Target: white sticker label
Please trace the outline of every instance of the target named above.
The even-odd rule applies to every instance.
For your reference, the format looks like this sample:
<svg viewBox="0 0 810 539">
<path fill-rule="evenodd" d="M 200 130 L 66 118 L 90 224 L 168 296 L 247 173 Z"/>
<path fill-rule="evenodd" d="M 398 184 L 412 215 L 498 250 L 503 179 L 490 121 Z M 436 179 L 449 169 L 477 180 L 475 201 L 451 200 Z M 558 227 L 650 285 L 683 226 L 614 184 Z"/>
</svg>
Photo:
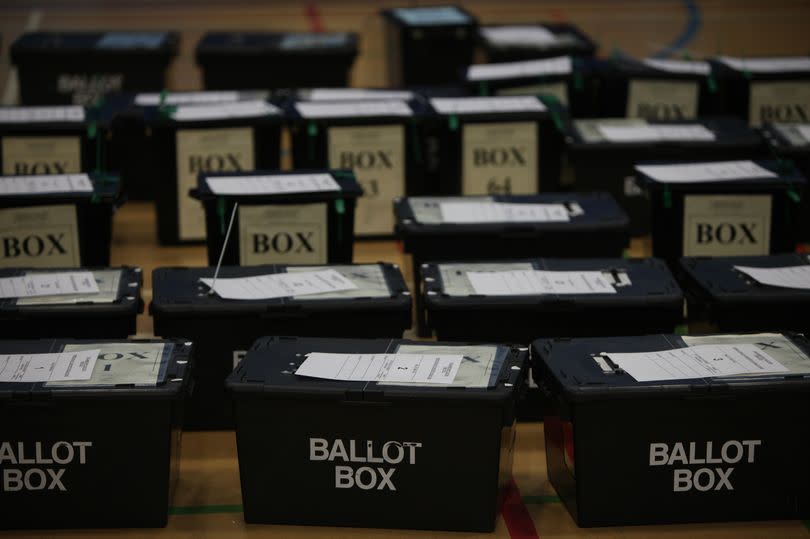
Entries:
<svg viewBox="0 0 810 539">
<path fill-rule="evenodd" d="M 303 295 L 313 295 L 354 289 L 358 288 L 354 283 L 335 270 L 323 270 L 325 271 L 271 274 L 240 278 L 218 278 L 215 283 L 213 279 L 206 278 L 200 280 L 210 288 L 214 284 L 214 290 L 222 299 L 247 300 L 260 300 Z"/>
<path fill-rule="evenodd" d="M 328 232 L 327 223 L 328 209 L 325 203 L 296 205 L 240 205 L 238 211 L 240 247 L 240 265 L 254 265 L 274 263 L 301 264 L 322 264 L 327 262 L 327 250 Z"/>
<path fill-rule="evenodd" d="M 79 235 L 75 205 L 56 205 L 54 206 L 38 206 L 4 209 L 0 211 L 0 267 L 80 267 Z"/>
<path fill-rule="evenodd" d="M 26 107 L 0 107 L 0 123 L 36 123 L 59 122 L 83 122 L 85 119 L 85 109 L 81 106 L 58 106 Z"/>
<path fill-rule="evenodd" d="M 637 171 L 656 181 L 664 183 L 689 183 L 723 181 L 731 181 L 745 179 L 768 178 L 778 178 L 777 174 L 764 168 L 752 161 L 726 161 L 720 162 L 666 165 L 641 165 L 635 167 Z"/>
<path fill-rule="evenodd" d="M 543 26 L 535 25 L 529 26 L 513 25 L 505 26 L 481 27 L 480 32 L 484 39 L 493 45 L 503 47 L 507 47 L 511 46 L 518 47 L 545 47 L 556 44 L 560 39 L 555 34 Z"/>
<path fill-rule="evenodd" d="M 693 74 L 707 76 L 711 73 L 710 63 L 703 61 L 693 61 L 649 58 L 642 60 L 642 63 L 652 68 L 673 73 L 686 74 Z"/>
<path fill-rule="evenodd" d="M 405 101 L 415 98 L 415 93 L 408 91 L 373 89 L 352 88 L 315 88 L 302 93 L 306 100 L 313 101 L 330 101 L 359 100 L 363 101 L 376 100 L 388 100 Z"/>
<path fill-rule="evenodd" d="M 178 235 L 181 240 L 200 240 L 206 238 L 205 214 L 201 203 L 189 197 L 189 190 L 197 186 L 199 174 L 211 172 L 237 172 L 255 170 L 253 131 L 250 127 L 234 128 L 178 130 L 176 136 L 177 193 L 178 215 Z"/>
<path fill-rule="evenodd" d="M 99 349 L 85 351 L 35 354 L 20 354 L 0 355 L 0 383 L 28 383 L 85 380 L 90 378 L 100 351 Z"/>
<path fill-rule="evenodd" d="M 195 91 L 193 92 L 182 92 L 161 94 L 159 93 L 140 93 L 135 96 L 134 103 L 139 106 L 177 105 L 192 104 L 203 104 L 233 102 L 240 100 L 240 93 L 236 91 Z"/>
<path fill-rule="evenodd" d="M 616 294 L 616 290 L 602 271 L 557 271 L 535 270 L 518 270 L 516 271 L 481 272 L 468 272 L 467 276 L 477 294 L 492 296 L 556 294 Z"/>
<path fill-rule="evenodd" d="M 554 97 L 561 105 L 568 106 L 568 100 L 567 84 L 561 81 L 560 82 L 515 86 L 504 88 L 500 88 L 495 91 L 495 95 L 500 96 L 525 96 L 529 95 L 536 96 L 541 95 Z"/>
<path fill-rule="evenodd" d="M 796 289 L 810 290 L 810 265 L 800 265 L 787 267 L 765 268 L 742 266 L 734 266 L 735 269 L 747 275 L 761 284 L 778 287 Z"/>
<path fill-rule="evenodd" d="M 355 234 L 392 234 L 394 227 L 394 215 L 392 211 L 392 200 L 405 195 L 405 128 L 401 125 L 380 126 L 331 127 L 327 130 L 329 165 L 332 168 L 353 170 L 357 180 L 363 188 L 364 194 L 357 202 L 355 216 Z"/>
<path fill-rule="evenodd" d="M 502 97 L 475 97 L 453 98 L 434 98 L 430 100 L 431 106 L 440 114 L 475 114 L 519 112 L 542 112 L 547 109 L 538 98 L 533 96 L 504 96 Z"/>
<path fill-rule="evenodd" d="M 176 121 L 186 121 L 215 120 L 233 118 L 246 118 L 280 114 L 280 110 L 268 102 L 261 100 L 252 100 L 248 101 L 230 102 L 211 104 L 179 105 L 172 114 L 172 118 Z"/>
<path fill-rule="evenodd" d="M 630 353 L 607 353 L 609 358 L 637 381 L 645 382 L 701 378 L 786 372 L 788 370 L 766 352 L 751 344 L 739 344 L 737 345 L 703 345 L 652 352 Z"/>
<path fill-rule="evenodd" d="M 480 81 L 549 76 L 566 76 L 572 72 L 572 62 L 569 56 L 555 58 L 490 64 L 478 64 L 469 66 L 467 70 L 467 81 Z"/>
<path fill-rule="evenodd" d="M 752 73 L 769 73 L 792 72 L 799 72 L 810 71 L 810 57 L 776 57 L 754 58 L 745 58 L 722 56 L 717 59 L 736 71 L 746 71 Z"/>
<path fill-rule="evenodd" d="M 731 256 L 764 255 L 770 252 L 771 195 L 740 195 L 736 196 L 712 195 L 686 195 L 684 199 L 683 242 L 683 256 Z"/>
<path fill-rule="evenodd" d="M 524 223 L 531 222 L 570 222 L 569 212 L 563 204 L 531 204 L 488 202 L 470 202 L 440 202 L 440 210 L 443 222 L 447 223 L 462 224 L 498 223 L 520 222 Z"/>
<path fill-rule="evenodd" d="M 334 380 L 357 381 L 371 381 L 405 383 L 411 382 L 420 383 L 451 384 L 454 380 L 464 356 L 458 355 L 405 354 L 348 354 L 326 353 L 310 353 L 297 370 L 295 375 Z"/>
<path fill-rule="evenodd" d="M 227 176 L 207 177 L 206 181 L 212 193 L 216 195 L 267 195 L 291 193 L 330 192 L 341 191 L 340 186 L 329 173 L 320 174 L 286 174 L 255 176 Z"/>
<path fill-rule="evenodd" d="M 0 177 L 0 196 L 9 196 L 31 194 L 60 193 L 87 192 L 93 192 L 93 185 L 89 178 L 86 174 L 72 174 L 68 175 L 47 175 L 25 176 L 6 176 Z"/>
<path fill-rule="evenodd" d="M 790 123 L 797 122 L 807 122 L 810 118 L 810 81 L 796 82 L 750 82 L 749 123 L 752 127 L 758 127 L 766 123 L 786 122 Z"/>
<path fill-rule="evenodd" d="M 656 125 L 652 124 L 636 126 L 600 125 L 598 129 L 604 139 L 613 142 L 645 142 L 704 141 L 712 141 L 716 139 L 715 134 L 704 126 L 699 124 L 665 125 Z"/>
<path fill-rule="evenodd" d="M 49 296 L 71 294 L 87 294 L 98 293 L 99 289 L 92 272 L 31 273 L 17 277 L 0 278 L 0 298 L 18 298 L 38 296 Z"/>
<path fill-rule="evenodd" d="M 626 113 L 628 117 L 638 117 L 653 120 L 673 120 L 692 119 L 697 117 L 699 96 L 698 98 L 698 82 L 680 81 L 644 80 L 633 79 L 629 81 Z"/>
<path fill-rule="evenodd" d="M 538 192 L 538 130 L 536 122 L 508 122 L 504 123 L 465 123 L 462 128 L 462 195 L 496 194 L 533 194 Z"/>
<path fill-rule="evenodd" d="M 6 136 L 2 138 L 2 158 L 4 175 L 43 175 L 80 173 L 82 169 L 81 156 L 81 142 L 79 137 Z"/>
<path fill-rule="evenodd" d="M 295 104 L 295 108 L 303 118 L 311 119 L 320 118 L 367 117 L 389 116 L 406 117 L 413 116 L 413 111 L 405 101 L 387 100 L 353 101 L 345 100 L 338 102 L 329 102 L 315 101 L 299 102 Z"/>
</svg>

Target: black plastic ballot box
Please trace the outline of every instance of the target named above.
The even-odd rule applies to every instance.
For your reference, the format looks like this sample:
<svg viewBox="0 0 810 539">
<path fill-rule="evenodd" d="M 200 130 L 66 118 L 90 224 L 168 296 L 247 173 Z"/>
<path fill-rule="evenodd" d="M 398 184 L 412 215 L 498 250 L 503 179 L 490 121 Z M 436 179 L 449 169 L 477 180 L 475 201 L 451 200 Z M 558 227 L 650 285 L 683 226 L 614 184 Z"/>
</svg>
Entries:
<svg viewBox="0 0 810 539">
<path fill-rule="evenodd" d="M 25 176 L 0 176 L 0 267 L 109 267 L 113 215 L 122 202 L 117 176 L 72 174 Z"/>
<path fill-rule="evenodd" d="M 638 182 L 648 190 L 652 209 L 652 235 L 654 256 L 665 259 L 674 268 L 680 256 L 728 256 L 761 255 L 794 251 L 798 240 L 800 208 L 806 181 L 789 162 L 765 161 L 730 161 L 677 164 L 645 164 L 636 166 Z"/>
<path fill-rule="evenodd" d="M 263 169 L 278 169 L 280 162 L 281 110 L 264 100 L 153 107 L 145 111 L 146 121 L 152 125 L 151 150 L 155 160 L 157 185 L 156 202 L 159 241 L 163 244 L 171 244 L 201 242 L 206 239 L 206 220 L 202 205 L 189 196 L 189 190 L 197 186 L 198 174 L 217 172 L 235 173 Z"/>
<path fill-rule="evenodd" d="M 364 193 L 350 170 L 318 170 L 289 172 L 261 171 L 233 174 L 200 174 L 198 189 L 191 190 L 191 196 L 201 201 L 204 205 L 209 265 L 216 265 L 224 248 L 223 264 L 247 266 L 274 263 L 311 264 L 338 263 L 352 263 L 354 215 L 357 199 Z M 232 217 L 232 235 L 225 243 Z"/>
<path fill-rule="evenodd" d="M 97 284 L 98 292 L 48 295 L 35 295 L 20 297 L 5 297 L 0 300 L 0 339 L 36 339 L 49 337 L 96 338 L 125 338 L 136 333 L 136 316 L 143 311 L 143 302 L 141 298 L 142 273 L 140 268 L 130 267 L 94 268 L 88 270 Z M 39 270 L 20 268 L 0 268 L 0 281 L 17 277 L 34 277 L 49 273 L 73 273 L 76 269 L 62 268 Z"/>
<path fill-rule="evenodd" d="M 759 334 L 751 335 L 713 335 L 694 337 L 667 335 L 628 337 L 537 340 L 532 346 L 534 376 L 543 380 L 554 406 L 546 415 L 544 430 L 548 477 L 575 521 L 580 527 L 750 520 L 807 519 L 810 514 L 810 464 L 805 457 L 810 435 L 810 362 L 807 339 L 799 335 Z M 747 374 L 749 368 L 738 369 L 746 374 L 725 375 L 732 360 L 740 366 L 754 365 L 769 374 Z M 668 373 L 660 367 L 669 364 L 673 369 Z"/>
<path fill-rule="evenodd" d="M 363 187 L 364 195 L 357 203 L 354 227 L 355 235 L 362 237 L 392 236 L 394 223 L 391 207 L 393 199 L 404 196 L 422 194 L 424 173 L 421 130 L 416 114 L 407 101 L 402 99 L 350 99 L 293 101 L 286 109 L 290 122 L 294 169 L 309 169 L 328 168 L 353 170 L 358 183 Z M 319 92 L 315 90 L 308 95 L 317 97 Z"/>
<path fill-rule="evenodd" d="M 810 122 L 793 124 L 783 123 L 767 124 L 763 126 L 761 130 L 775 157 L 792 161 L 806 179 L 810 178 Z M 810 242 L 810 201 L 806 195 L 802 202 L 800 240 L 804 243 Z"/>
<path fill-rule="evenodd" d="M 758 127 L 771 122 L 807 122 L 810 118 L 810 56 L 780 57 L 754 57 L 744 58 L 723 56 L 713 59 L 714 71 L 723 93 L 727 111 L 747 120 L 751 126 Z"/>
<path fill-rule="evenodd" d="M 387 340 L 275 337 L 258 340 L 226 382 L 234 401 L 245 522 L 260 523 L 423 529 L 486 532 L 494 529 L 503 487 L 510 483 L 515 435 L 514 405 L 527 368 L 527 352 L 505 346 Z M 343 355 L 360 360 L 371 357 L 400 366 L 404 355 L 444 372 L 445 363 L 439 359 L 461 361 L 450 383 L 402 382 L 384 378 L 373 381 L 348 381 L 305 377 L 296 374 L 312 353 L 335 354 L 335 362 Z M 306 502 L 315 496 L 320 501 L 315 506 Z M 445 480 L 435 480 L 439 469 Z M 278 493 L 278 485 L 284 485 L 284 493 Z"/>
<path fill-rule="evenodd" d="M 11 61 L 17 68 L 20 84 L 21 103 L 28 105 L 78 104 L 92 104 L 111 92 L 159 91 L 167 86 L 167 71 L 170 63 L 177 54 L 179 47 L 179 34 L 175 32 L 111 31 L 107 32 L 35 32 L 22 34 L 10 47 Z"/>
<path fill-rule="evenodd" d="M 202 70 L 204 87 L 209 90 L 220 90 L 254 88 L 261 89 L 294 88 L 316 86 L 341 87 L 348 85 L 350 72 L 358 52 L 358 37 L 357 33 L 339 32 L 314 33 L 245 31 L 241 32 L 207 32 L 198 43 L 195 50 L 196 61 Z"/>
<path fill-rule="evenodd" d="M 745 331 L 792 331 L 810 335 L 810 261 L 807 254 L 790 253 L 777 255 L 738 257 L 686 257 L 680 260 L 680 279 L 685 291 L 690 330 L 730 332 Z"/>
<path fill-rule="evenodd" d="M 610 118 L 644 118 L 650 120 L 689 120 L 706 116 L 715 116 L 725 113 L 725 103 L 721 88 L 713 76 L 711 63 L 707 61 L 677 60 L 652 58 L 638 59 L 622 56 L 600 62 L 597 69 L 600 82 L 599 101 L 600 116 Z"/>
<path fill-rule="evenodd" d="M 562 175 L 578 190 L 606 190 L 612 194 L 631 218 L 631 229 L 634 236 L 648 234 L 650 230 L 650 202 L 636 182 L 634 167 L 637 162 L 658 160 L 683 161 L 765 158 L 767 149 L 761 136 L 736 117 L 717 117 L 686 121 L 649 121 L 641 118 L 625 119 L 583 119 L 571 121 L 565 138 L 568 169 Z"/>
<path fill-rule="evenodd" d="M 385 22 L 385 34 L 386 62 L 388 69 L 388 85 L 392 87 L 444 84 L 457 82 L 461 69 L 472 63 L 477 36 L 478 21 L 468 12 L 458 6 L 445 5 L 437 6 L 402 7 L 384 10 L 381 13 Z"/>
<path fill-rule="evenodd" d="M 447 195 L 484 195 L 535 194 L 541 191 L 558 191 L 562 135 L 555 125 L 555 119 L 564 113 L 556 104 L 547 103 L 535 96 L 508 96 L 500 97 L 430 98 L 426 143 L 437 158 L 428 157 L 430 178 L 428 195 L 438 192 Z"/>
<path fill-rule="evenodd" d="M 555 23 L 521 24 L 509 24 L 484 25 L 479 28 L 479 44 L 488 63 L 506 62 L 536 59 L 567 55 L 585 57 L 593 57 L 598 47 L 596 43 L 576 26 L 568 23 Z"/>
<path fill-rule="evenodd" d="M 94 341 L 90 340 L 0 340 L 0 364 L 13 369 L 14 381 L 0 380 L 0 488 L 0 527 L 7 529 L 165 527 L 179 471 L 181 425 L 183 396 L 188 390 L 188 371 L 191 366 L 191 342 L 168 340 Z M 37 375 L 52 364 L 56 367 L 48 379 Z"/>
<path fill-rule="evenodd" d="M 12 107 L 0 107 L 0 168 L 5 175 L 26 175 L 65 174 L 93 171 L 100 167 L 101 145 L 100 135 L 97 131 L 94 112 L 81 106 Z"/>
</svg>

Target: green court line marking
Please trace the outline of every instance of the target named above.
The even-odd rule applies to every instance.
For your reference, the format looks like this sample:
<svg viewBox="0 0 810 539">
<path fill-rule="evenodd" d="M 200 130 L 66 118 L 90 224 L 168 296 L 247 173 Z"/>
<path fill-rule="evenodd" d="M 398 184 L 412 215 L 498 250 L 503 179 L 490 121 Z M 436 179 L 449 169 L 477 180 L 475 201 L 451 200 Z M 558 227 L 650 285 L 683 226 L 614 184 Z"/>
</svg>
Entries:
<svg viewBox="0 0 810 539">
<path fill-rule="evenodd" d="M 557 496 L 551 495 L 538 495 L 536 496 L 523 496 L 522 499 L 524 503 L 529 504 L 537 504 L 556 503 L 560 503 L 561 499 Z"/>
<path fill-rule="evenodd" d="M 192 506 L 176 506 L 170 508 L 169 514 L 174 515 L 188 515 L 209 514 L 232 513 L 240 513 L 244 510 L 242 504 L 234 504 L 232 505 L 214 505 Z"/>
</svg>

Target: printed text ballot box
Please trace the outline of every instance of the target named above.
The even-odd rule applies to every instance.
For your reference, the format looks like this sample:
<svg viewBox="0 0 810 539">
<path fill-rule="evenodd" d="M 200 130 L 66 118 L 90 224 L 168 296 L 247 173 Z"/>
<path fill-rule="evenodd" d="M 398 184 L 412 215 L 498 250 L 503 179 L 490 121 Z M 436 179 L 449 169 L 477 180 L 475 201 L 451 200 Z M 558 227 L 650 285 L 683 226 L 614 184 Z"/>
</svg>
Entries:
<svg viewBox="0 0 810 539">
<path fill-rule="evenodd" d="M 244 514 L 246 523 L 318 525 L 489 532 L 494 529 L 504 488 L 511 480 L 515 428 L 514 407 L 527 368 L 527 351 L 503 346 L 390 340 L 272 337 L 258 340 L 226 382 L 234 402 Z M 340 364 L 343 372 L 296 374 L 314 360 L 313 354 L 325 359 L 318 364 L 332 372 Z M 306 503 L 317 497 L 319 504 Z M 439 470 L 444 480 L 436 480 Z M 277 489 L 284 484 L 283 496 Z"/>
<path fill-rule="evenodd" d="M 191 196 L 202 202 L 205 212 L 209 265 L 216 265 L 224 247 L 223 263 L 232 265 L 352 263 L 355 206 L 363 192 L 351 171 L 331 170 L 286 173 L 260 171 L 238 174 L 200 174 L 199 187 L 191 192 Z M 227 246 L 225 241 L 234 209 L 233 228 Z"/>
<path fill-rule="evenodd" d="M 0 268 L 83 267 L 109 267 L 113 215 L 122 202 L 117 177 L 80 174 L 34 176 L 0 176 Z"/>
<path fill-rule="evenodd" d="M 761 130 L 773 154 L 779 159 L 792 160 L 806 180 L 810 177 L 810 121 L 802 123 L 777 123 L 764 125 Z M 802 202 L 800 242 L 805 243 L 810 243 L 810 200 L 805 196 Z"/>
<path fill-rule="evenodd" d="M 210 294 L 210 289 L 201 279 L 212 279 L 215 268 L 157 268 L 153 274 L 153 300 L 149 310 L 154 318 L 155 333 L 163 337 L 182 336 L 195 341 L 194 391 L 187 402 L 185 429 L 233 428 L 232 402 L 226 398 L 224 380 L 256 339 L 268 334 L 312 336 L 400 338 L 411 325 L 411 298 L 403 277 L 396 265 L 382 264 L 306 266 L 271 265 L 246 267 L 223 266 L 214 287 L 219 287 L 225 281 L 238 281 L 256 295 L 244 299 L 221 298 L 218 294 Z M 259 276 L 290 276 L 294 278 L 305 272 L 319 272 L 332 269 L 357 287 L 352 289 L 287 296 L 261 297 L 260 283 L 250 282 Z"/>
<path fill-rule="evenodd" d="M 574 24 L 562 23 L 516 24 L 483 25 L 479 29 L 478 42 L 488 63 L 509 62 L 563 56 L 594 57 L 598 45 Z"/>
<path fill-rule="evenodd" d="M 755 334 L 692 337 L 672 335 L 629 337 L 536 340 L 532 345 L 533 373 L 547 387 L 554 407 L 547 412 L 544 426 L 546 459 L 549 479 L 576 523 L 581 527 L 759 520 L 807 519 L 810 515 L 810 464 L 805 457 L 810 436 L 810 348 L 805 338 L 797 335 Z"/>
<path fill-rule="evenodd" d="M 191 366 L 191 343 L 180 340 L 93 341 L 89 340 L 0 340 L 0 475 L 0 529 L 165 527 L 178 475 L 183 398 L 189 389 L 188 370 Z M 40 374 L 53 364 L 54 369 L 48 378 Z"/>
<path fill-rule="evenodd" d="M 205 214 L 200 204 L 189 196 L 189 190 L 197 186 L 199 174 L 220 172 L 237 173 L 259 169 L 278 169 L 280 158 L 281 113 L 279 109 L 265 100 L 153 107 L 146 112 L 146 121 L 152 124 L 151 148 L 156 162 L 158 186 L 156 203 L 159 241 L 163 244 L 201 242 L 206 239 Z"/>
<path fill-rule="evenodd" d="M 16 268 L 0 268 L 0 339 L 33 339 L 51 337 L 92 338 L 125 338 L 136 333 L 136 316 L 143 311 L 143 301 L 141 297 L 142 273 L 140 268 L 126 267 L 111 268 L 95 268 L 79 270 L 72 268 L 56 268 L 44 270 Z M 30 282 L 44 282 L 45 286 L 51 285 L 49 281 L 59 276 L 66 280 L 67 288 L 52 287 L 32 293 Z M 29 286 L 24 292 L 6 294 L 7 285 L 20 282 Z M 90 279 L 96 290 L 92 292 L 82 289 L 83 279 Z"/>
</svg>

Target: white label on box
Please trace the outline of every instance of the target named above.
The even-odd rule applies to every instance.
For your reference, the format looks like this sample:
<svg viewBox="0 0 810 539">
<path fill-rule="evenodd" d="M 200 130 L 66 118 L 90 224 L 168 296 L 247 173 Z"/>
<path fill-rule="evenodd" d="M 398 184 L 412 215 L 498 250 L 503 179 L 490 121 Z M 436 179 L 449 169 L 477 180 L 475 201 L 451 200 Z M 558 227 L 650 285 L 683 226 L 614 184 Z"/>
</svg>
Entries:
<svg viewBox="0 0 810 539">
<path fill-rule="evenodd" d="M 37 305 L 61 305 L 81 303 L 106 304 L 114 303 L 119 298 L 119 290 L 122 274 L 122 270 L 118 269 L 111 269 L 107 270 L 98 270 L 91 272 L 93 279 L 96 283 L 97 291 L 90 293 L 86 293 L 51 295 L 23 297 L 16 300 L 16 306 Z M 30 275 L 34 272 L 30 272 L 25 275 Z"/>
<path fill-rule="evenodd" d="M 771 216 L 771 195 L 685 195 L 684 200 L 683 231 L 683 256 L 731 256 L 766 255 L 770 252 Z"/>
<path fill-rule="evenodd" d="M 38 296 L 47 296 L 71 294 L 89 294 L 98 293 L 99 289 L 92 272 L 86 271 L 84 272 L 32 273 L 17 277 L 0 278 L 0 298 L 18 298 Z"/>
<path fill-rule="evenodd" d="M 697 124 L 662 125 L 651 124 L 639 126 L 622 126 L 600 125 L 598 128 L 604 139 L 613 142 L 651 142 L 688 141 L 712 141 L 716 139 L 715 134 L 703 125 Z"/>
<path fill-rule="evenodd" d="M 236 91 L 193 91 L 191 92 L 168 92 L 164 94 L 158 93 L 140 93 L 135 96 L 134 103 L 139 106 L 177 105 L 196 104 L 204 104 L 234 102 L 240 100 L 240 93 Z"/>
<path fill-rule="evenodd" d="M 568 106 L 568 101 L 567 84 L 561 80 L 560 82 L 515 86 L 495 90 L 495 95 L 500 96 L 525 96 L 529 95 L 538 96 L 542 95 L 554 97 L 561 105 Z"/>
<path fill-rule="evenodd" d="M 805 122 L 810 120 L 810 81 L 799 81 L 793 82 L 782 81 L 778 82 L 750 82 L 749 112 L 749 124 L 753 127 L 758 127 L 766 123 L 786 122 L 790 123 L 797 122 Z"/>
<path fill-rule="evenodd" d="M 463 359 L 462 355 L 406 354 L 350 354 L 328 353 L 309 353 L 297 370 L 295 375 L 326 379 L 352 381 L 370 381 L 406 383 L 410 382 L 422 383 L 449 384 L 453 382 Z"/>
<path fill-rule="evenodd" d="M 570 219 L 568 211 L 564 204 L 532 204 L 489 202 L 474 202 L 440 202 L 440 210 L 443 222 L 458 224 L 510 223 L 568 222 Z"/>
<path fill-rule="evenodd" d="M 502 123 L 465 123 L 462 127 L 462 195 L 532 194 L 537 193 L 539 188 L 538 181 L 538 130 L 536 122 L 506 122 Z"/>
<path fill-rule="evenodd" d="M 263 100 L 251 100 L 245 101 L 229 102 L 210 104 L 179 105 L 172 114 L 172 118 L 176 121 L 195 121 L 216 120 L 234 118 L 247 118 L 271 115 L 279 115 L 280 111 L 277 107 Z"/>
<path fill-rule="evenodd" d="M 157 384 L 162 369 L 173 346 L 173 344 L 140 342 L 112 342 L 106 343 L 72 344 L 64 346 L 63 352 L 75 352 L 96 349 L 97 355 L 96 363 L 89 378 L 70 382 L 59 382 L 52 379 L 46 383 L 44 387 L 85 386 L 111 386 L 120 385 L 153 386 Z"/>
<path fill-rule="evenodd" d="M 566 76 L 572 72 L 572 62 L 570 57 L 563 56 L 555 58 L 490 64 L 478 64 L 469 66 L 467 70 L 467 81 L 481 81 L 550 76 Z"/>
<path fill-rule="evenodd" d="M 538 98 L 533 96 L 503 96 L 501 97 L 474 97 L 452 98 L 434 98 L 430 100 L 431 106 L 440 114 L 477 114 L 523 112 L 542 112 L 547 109 Z"/>
<path fill-rule="evenodd" d="M 648 58 L 642 60 L 642 63 L 652 68 L 673 73 L 686 74 L 693 74 L 707 76 L 711 73 L 710 63 L 703 61 L 696 61 L 678 60 L 664 59 Z"/>
<path fill-rule="evenodd" d="M 786 288 L 810 290 L 810 265 L 801 265 L 786 267 L 766 268 L 743 266 L 734 266 L 735 269 L 747 275 L 761 284 L 778 287 Z"/>
<path fill-rule="evenodd" d="M 211 278 L 199 279 L 210 288 L 213 283 L 215 292 L 223 299 L 246 300 L 261 300 L 302 295 L 311 295 L 355 289 L 358 287 L 351 281 L 335 270 L 323 270 L 325 271 L 271 274 L 239 278 L 218 278 L 215 283 Z"/>
<path fill-rule="evenodd" d="M 326 203 L 295 205 L 282 204 L 274 205 L 240 205 L 238 210 L 240 253 L 240 265 L 253 265 L 277 263 L 282 264 L 322 264 L 327 262 L 328 248 L 327 207 Z"/>
<path fill-rule="evenodd" d="M 468 272 L 467 276 L 477 294 L 492 296 L 556 294 L 615 294 L 616 290 L 602 271 L 557 271 L 535 270 L 518 270 L 516 271 L 488 272 Z"/>
<path fill-rule="evenodd" d="M 0 383 L 27 383 L 87 380 L 91 377 L 100 349 L 82 351 L 57 353 L 0 355 Z"/>
<path fill-rule="evenodd" d="M 227 176 L 207 177 L 206 181 L 212 193 L 216 195 L 267 195 L 291 193 L 330 192 L 341 191 L 340 186 L 329 173 L 314 173 L 312 174 L 284 174 L 253 176 Z"/>
<path fill-rule="evenodd" d="M 629 353 L 607 353 L 609 358 L 637 381 L 644 382 L 716 377 L 784 372 L 789 371 L 766 352 L 751 344 L 723 345 L 711 344 L 651 352 Z"/>
<path fill-rule="evenodd" d="M 631 79 L 628 85 L 628 93 L 626 113 L 628 117 L 638 117 L 653 120 L 675 120 L 692 119 L 697 117 L 699 96 L 698 98 L 698 82 L 683 81 L 647 80 Z"/>
<path fill-rule="evenodd" d="M 399 117 L 410 117 L 414 114 L 407 102 L 399 100 L 375 100 L 357 101 L 346 100 L 337 102 L 309 101 L 296 103 L 295 108 L 303 118 L 311 119 L 320 118 L 367 117 L 394 116 Z"/>
<path fill-rule="evenodd" d="M 770 73 L 810 71 L 810 57 L 777 57 L 755 58 L 746 58 L 722 56 L 717 59 L 734 70 L 741 71 L 746 71 L 752 73 Z"/>
<path fill-rule="evenodd" d="M 731 161 L 674 165 L 639 165 L 635 167 L 637 171 L 646 175 L 652 179 L 664 183 L 688 183 L 726 181 L 732 181 L 745 179 L 768 178 L 778 178 L 777 174 L 764 168 L 752 161 L 744 161 Z"/>
<path fill-rule="evenodd" d="M 342 101 L 346 100 L 350 101 L 357 100 L 365 101 L 374 100 L 389 100 L 406 101 L 414 98 L 415 94 L 409 91 L 374 89 L 350 88 L 315 88 L 308 91 L 304 92 L 305 99 L 312 101 Z"/>
<path fill-rule="evenodd" d="M 27 107 L 24 106 L 20 107 L 0 107 L 0 124 L 5 123 L 37 123 L 60 122 L 83 122 L 85 119 L 85 109 L 81 106 L 57 106 Z"/>
<path fill-rule="evenodd" d="M 0 210 L 0 267 L 80 267 L 79 235 L 75 205 L 54 205 L 52 206 L 36 206 L 4 209 Z"/>
<path fill-rule="evenodd" d="M 177 199 L 178 213 L 178 235 L 180 240 L 200 240 L 206 238 L 205 214 L 201 203 L 189 196 L 189 190 L 197 186 L 199 173 L 216 172 L 237 172 L 255 170 L 253 128 L 246 127 L 230 128 L 179 130 L 176 133 Z"/>
<path fill-rule="evenodd" d="M 81 173 L 82 169 L 81 158 L 81 142 L 79 137 L 6 136 L 2 138 L 3 175 L 40 175 Z"/>
<path fill-rule="evenodd" d="M 93 185 L 89 178 L 86 174 L 68 174 L 65 175 L 7 176 L 0 177 L 0 196 L 10 196 L 31 194 L 93 192 Z"/>
<path fill-rule="evenodd" d="M 392 200 L 405 195 L 406 176 L 405 153 L 405 128 L 401 125 L 380 126 L 330 127 L 327 132 L 329 165 L 332 168 L 353 170 L 358 183 L 362 186 L 364 194 L 357 202 L 355 214 L 355 234 L 392 234 L 394 227 L 394 215 L 392 209 Z"/>
<path fill-rule="evenodd" d="M 503 26 L 481 27 L 480 32 L 485 40 L 495 46 L 504 47 L 545 47 L 556 44 L 559 40 L 556 34 L 542 26 L 536 25 L 511 25 L 509 26 Z"/>
</svg>

